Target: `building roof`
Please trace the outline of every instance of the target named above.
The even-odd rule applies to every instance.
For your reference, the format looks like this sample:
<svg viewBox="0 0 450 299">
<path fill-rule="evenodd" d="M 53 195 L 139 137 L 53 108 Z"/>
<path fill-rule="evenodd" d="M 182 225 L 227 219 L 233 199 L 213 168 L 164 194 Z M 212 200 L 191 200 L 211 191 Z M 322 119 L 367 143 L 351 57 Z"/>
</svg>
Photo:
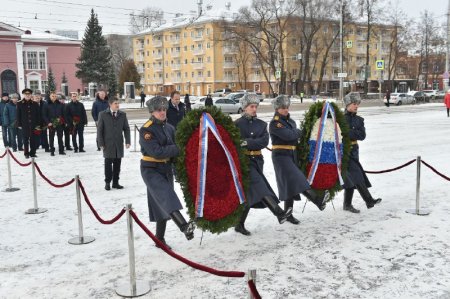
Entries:
<svg viewBox="0 0 450 299">
<path fill-rule="evenodd" d="M 81 41 L 54 34 L 47 32 L 43 32 L 35 30 L 24 28 L 19 28 L 6 23 L 0 22 L 0 34 L 7 33 L 5 34 L 20 36 L 23 41 L 29 41 L 52 42 L 75 43 L 80 43 Z"/>
</svg>

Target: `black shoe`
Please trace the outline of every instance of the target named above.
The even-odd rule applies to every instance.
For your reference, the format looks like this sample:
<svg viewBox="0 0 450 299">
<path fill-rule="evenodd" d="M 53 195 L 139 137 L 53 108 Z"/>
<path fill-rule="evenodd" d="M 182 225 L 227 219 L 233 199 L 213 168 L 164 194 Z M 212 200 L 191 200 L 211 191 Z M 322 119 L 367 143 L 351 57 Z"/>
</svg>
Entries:
<svg viewBox="0 0 450 299">
<path fill-rule="evenodd" d="M 286 220 L 291 223 L 297 225 L 301 222 L 292 215 L 288 217 L 287 218 Z"/>
<path fill-rule="evenodd" d="M 97 147 L 97 151 L 100 151 L 102 149 L 98 148 Z"/>
<path fill-rule="evenodd" d="M 51 152 L 51 150 L 47 148 L 45 148 L 45 152 Z"/>
<path fill-rule="evenodd" d="M 377 204 L 378 204 L 383 200 L 380 198 L 376 198 L 378 199 L 373 199 L 370 201 L 366 202 L 366 205 L 368 209 L 372 208 L 373 207 Z"/>
<path fill-rule="evenodd" d="M 17 152 L 17 149 L 13 149 L 13 152 Z"/>
<path fill-rule="evenodd" d="M 122 189 L 125 188 L 121 185 L 117 183 L 116 183 L 112 185 L 112 188 L 118 189 Z"/>
<path fill-rule="evenodd" d="M 173 248 L 167 244 L 164 238 L 163 239 L 159 239 L 159 241 L 161 241 L 166 247 L 167 248 L 171 250 Z M 155 244 L 155 247 L 160 248 L 162 247 L 157 244 Z"/>
<path fill-rule="evenodd" d="M 30 157 L 35 158 L 39 157 L 35 154 L 30 154 Z"/>
<path fill-rule="evenodd" d="M 108 183 L 106 183 L 105 186 L 105 190 L 109 190 L 107 191 L 111 190 L 110 184 Z"/>
<path fill-rule="evenodd" d="M 360 213 L 360 210 L 359 210 L 355 208 L 351 205 L 347 206 L 344 206 L 343 209 L 344 211 L 348 211 L 352 213 Z"/>
<path fill-rule="evenodd" d="M 240 223 L 239 224 L 235 226 L 235 231 L 242 234 L 246 236 L 250 236 L 251 234 L 251 232 L 246 229 L 244 225 L 245 224 Z"/>
<path fill-rule="evenodd" d="M 55 154 L 52 150 L 51 155 L 51 156 L 55 156 Z"/>
<path fill-rule="evenodd" d="M 74 149 L 70 147 L 66 147 L 66 150 L 71 151 Z"/>
<path fill-rule="evenodd" d="M 80 149 L 79 152 L 85 152 L 85 150 L 84 149 Z"/>
<path fill-rule="evenodd" d="M 23 151 L 23 148 L 20 148 L 17 150 L 22 151 Z"/>
<path fill-rule="evenodd" d="M 30 158 L 30 155 L 28 154 L 24 154 L 25 158 L 28 159 Z"/>
<path fill-rule="evenodd" d="M 59 155 L 65 155 L 67 154 L 63 151 L 59 152 Z"/>
<path fill-rule="evenodd" d="M 282 209 L 280 210 L 284 212 L 276 217 L 278 218 L 279 224 L 282 224 L 287 221 L 289 217 L 292 217 L 293 208 L 289 208 L 285 211 L 283 211 Z"/>
<path fill-rule="evenodd" d="M 74 150 L 74 153 L 78 153 L 78 149 L 76 147 Z"/>
</svg>

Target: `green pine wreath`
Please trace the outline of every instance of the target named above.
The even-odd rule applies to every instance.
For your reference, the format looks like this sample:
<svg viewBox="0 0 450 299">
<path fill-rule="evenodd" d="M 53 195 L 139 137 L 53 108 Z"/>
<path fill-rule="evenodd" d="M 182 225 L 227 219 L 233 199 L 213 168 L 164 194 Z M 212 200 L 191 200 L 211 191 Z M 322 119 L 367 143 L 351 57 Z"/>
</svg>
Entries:
<svg viewBox="0 0 450 299">
<path fill-rule="evenodd" d="M 178 125 L 176 133 L 176 143 L 180 150 L 180 154 L 177 158 L 176 165 L 177 173 L 177 177 L 183 192 L 185 201 L 190 219 L 195 219 L 195 194 L 191 194 L 189 190 L 188 175 L 185 162 L 186 158 L 186 146 L 193 132 L 199 127 L 203 111 L 209 113 L 218 125 L 221 125 L 229 134 L 239 156 L 239 161 L 241 169 L 243 189 L 247 192 L 249 181 L 248 175 L 249 173 L 248 159 L 240 145 L 241 141 L 240 132 L 229 116 L 224 114 L 220 109 L 214 106 L 191 110 Z M 211 221 L 201 218 L 195 220 L 197 227 L 218 234 L 226 231 L 230 228 L 235 226 L 240 220 L 244 206 L 241 203 L 233 213 L 221 219 L 215 221 Z"/>
<path fill-rule="evenodd" d="M 313 127 L 316 122 L 321 116 L 324 103 L 322 100 L 310 106 L 309 110 L 305 112 L 304 120 L 301 122 L 302 134 L 298 148 L 299 166 L 305 175 L 307 175 L 306 168 L 308 161 L 308 155 L 310 150 L 309 141 Z M 346 175 L 351 147 L 351 143 L 349 137 L 349 128 L 344 114 L 335 103 L 330 103 L 335 111 L 336 119 L 340 127 L 342 136 L 343 152 L 341 172 L 343 179 Z M 328 190 L 330 194 L 330 199 L 331 201 L 342 188 L 338 179 L 336 184 Z M 318 193 L 323 193 L 324 190 L 313 189 Z"/>
</svg>

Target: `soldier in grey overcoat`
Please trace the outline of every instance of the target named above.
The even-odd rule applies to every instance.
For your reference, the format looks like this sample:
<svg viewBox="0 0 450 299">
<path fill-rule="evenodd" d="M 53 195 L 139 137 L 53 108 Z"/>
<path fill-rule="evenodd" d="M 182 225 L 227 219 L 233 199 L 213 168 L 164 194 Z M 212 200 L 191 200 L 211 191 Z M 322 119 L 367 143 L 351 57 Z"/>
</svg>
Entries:
<svg viewBox="0 0 450 299">
<path fill-rule="evenodd" d="M 172 168 L 173 159 L 179 155 L 179 150 L 175 142 L 175 128 L 166 121 L 166 114 L 168 107 L 168 102 L 166 98 L 161 96 L 156 96 L 146 102 L 151 115 L 149 120 L 140 128 L 139 142 L 141 146 L 142 157 L 140 169 L 142 177 L 147 187 L 147 193 L 150 221 L 156 223 L 156 237 L 165 244 L 164 238 L 167 220 L 172 219 L 189 241 L 194 238 L 194 226 L 192 222 L 188 223 L 180 212 L 183 207 L 177 195 L 174 190 L 174 182 Z"/>
<path fill-rule="evenodd" d="M 275 112 L 274 116 L 269 125 L 269 131 L 272 142 L 272 157 L 279 194 L 279 199 L 284 202 L 285 212 L 293 208 L 294 200 L 300 200 L 300 193 L 304 195 L 317 206 L 321 210 L 325 209 L 326 202 L 329 197 L 329 193 L 325 192 L 323 196 L 318 196 L 311 188 L 305 176 L 298 166 L 297 147 L 298 141 L 301 136 L 301 132 L 297 127 L 295 121 L 291 119 L 289 113 L 290 101 L 289 97 L 283 95 L 276 98 L 272 101 Z M 299 224 L 299 220 L 292 215 L 286 219 L 293 224 Z"/>
<path fill-rule="evenodd" d="M 349 135 L 351 142 L 350 158 L 348 164 L 347 176 L 344 179 L 344 200 L 343 209 L 353 213 L 359 213 L 360 211 L 352 206 L 352 200 L 355 187 L 356 188 L 365 202 L 368 209 L 371 208 L 376 204 L 380 203 L 382 199 L 380 198 L 374 199 L 367 188 L 372 186 L 359 161 L 359 148 L 358 141 L 365 140 L 366 134 L 363 118 L 357 115 L 358 108 L 361 101 L 360 98 L 359 93 L 349 93 L 344 98 L 344 102 L 346 106 L 345 115 L 349 128 Z"/>
<path fill-rule="evenodd" d="M 259 99 L 254 94 L 248 94 L 241 97 L 240 102 L 241 107 L 244 111 L 241 117 L 235 121 L 235 125 L 239 128 L 242 140 L 241 145 L 245 150 L 245 153 L 249 160 L 249 169 L 250 183 L 246 195 L 246 202 L 244 211 L 239 222 L 235 228 L 236 231 L 244 235 L 252 234 L 246 229 L 244 224 L 249 212 L 250 208 L 263 208 L 268 207 L 273 214 L 277 217 L 280 224 L 284 223 L 291 214 L 292 209 L 286 212 L 277 205 L 279 201 L 272 189 L 263 172 L 264 160 L 261 150 L 267 147 L 269 140 L 269 134 L 267 130 L 267 123 L 257 118 L 257 108 L 259 104 Z"/>
<path fill-rule="evenodd" d="M 109 108 L 99 113 L 97 125 L 97 138 L 99 147 L 103 150 L 103 154 L 105 161 L 105 190 L 111 190 L 110 184 L 112 180 L 112 188 L 119 189 L 123 189 L 123 186 L 119 184 L 119 179 L 121 164 L 121 160 L 124 156 L 124 135 L 126 148 L 129 148 L 131 143 L 130 136 L 130 129 L 126 114 L 124 111 L 119 110 L 119 99 L 112 97 L 108 100 Z"/>
</svg>

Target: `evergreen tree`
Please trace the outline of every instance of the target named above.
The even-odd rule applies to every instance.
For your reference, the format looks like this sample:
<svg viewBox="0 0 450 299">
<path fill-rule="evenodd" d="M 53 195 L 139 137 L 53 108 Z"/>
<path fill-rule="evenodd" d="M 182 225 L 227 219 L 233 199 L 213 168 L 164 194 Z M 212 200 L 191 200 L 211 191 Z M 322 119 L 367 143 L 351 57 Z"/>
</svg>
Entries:
<svg viewBox="0 0 450 299">
<path fill-rule="evenodd" d="M 95 82 L 99 84 L 106 84 L 108 81 L 111 56 L 111 53 L 106 40 L 102 35 L 102 26 L 99 25 L 97 16 L 92 8 L 90 18 L 87 24 L 81 46 L 81 53 L 78 59 L 80 61 L 76 65 L 78 69 L 76 73 L 76 77 L 82 79 L 83 83 Z"/>
<path fill-rule="evenodd" d="M 62 79 L 61 78 L 61 83 L 67 83 L 68 82 L 65 72 L 63 72 Z"/>
<path fill-rule="evenodd" d="M 116 76 L 114 71 L 114 67 L 111 63 L 109 68 L 108 75 L 108 80 L 107 85 L 108 83 L 108 88 L 109 96 L 116 96 L 118 91 L 117 89 L 118 89 Z"/>
<path fill-rule="evenodd" d="M 141 89 L 141 77 L 138 72 L 135 64 L 133 60 L 129 59 L 124 61 L 121 68 L 119 75 L 119 84 L 122 88 L 124 84 L 124 82 L 134 82 L 135 84 L 135 88 L 137 89 Z"/>
<path fill-rule="evenodd" d="M 48 76 L 47 87 L 47 91 L 48 93 L 52 91 L 56 91 L 56 84 L 54 75 L 51 67 L 49 67 Z"/>
</svg>

